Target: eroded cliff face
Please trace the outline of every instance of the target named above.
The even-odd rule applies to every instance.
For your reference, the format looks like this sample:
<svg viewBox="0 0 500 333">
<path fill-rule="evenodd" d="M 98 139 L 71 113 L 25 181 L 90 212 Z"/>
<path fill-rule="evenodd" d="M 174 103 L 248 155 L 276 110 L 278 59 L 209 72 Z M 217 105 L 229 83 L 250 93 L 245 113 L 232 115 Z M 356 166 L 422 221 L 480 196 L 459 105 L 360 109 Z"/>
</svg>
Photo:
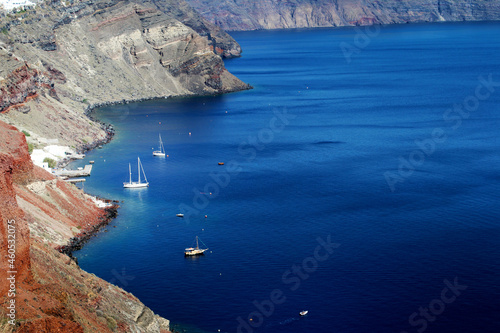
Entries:
<svg viewBox="0 0 500 333">
<path fill-rule="evenodd" d="M 14 128 L 0 121 L 0 217 L 2 221 L 0 228 L 0 251 L 2 259 L 0 262 L 0 295 L 6 295 L 9 288 L 7 277 L 9 276 L 8 271 L 16 271 L 16 280 L 21 283 L 31 280 L 30 269 L 30 265 L 29 246 L 30 242 L 28 225 L 24 213 L 18 206 L 14 187 L 14 183 L 27 184 L 34 178 L 33 165 L 27 150 L 22 148 L 27 145 L 24 136 Z M 15 258 L 10 258 L 8 250 L 15 247 Z M 14 259 L 10 263 L 8 259 Z"/>
<path fill-rule="evenodd" d="M 418 22 L 495 20 L 500 20 L 500 1 L 496 0 L 491 1 L 483 0 L 479 1 L 459 0 L 411 0 L 405 1 L 393 0 L 383 1 L 349 0 L 261 0 L 252 1 L 232 0 L 185 0 L 190 4 L 208 20 L 226 30 L 244 30 L 319 27 L 329 27 L 355 25 L 386 24 Z"/>
<path fill-rule="evenodd" d="M 221 56 L 239 56 L 241 48 L 229 35 L 200 17 L 183 1 L 164 0 L 158 1 L 139 1 L 98 0 L 94 1 L 45 2 L 26 12 L 14 14 L 2 19 L 0 41 L 0 118 L 47 139 L 58 139 L 60 144 L 78 147 L 87 142 L 103 140 L 106 135 L 104 128 L 88 120 L 83 113 L 89 105 L 180 95 L 220 94 L 249 88 L 225 69 Z"/>
<path fill-rule="evenodd" d="M 7 271 L 15 271 L 16 289 L 15 299 L 16 325 L 6 324 L 0 328 L 15 328 L 17 332 L 35 332 L 39 333 L 66 332 L 168 332 L 170 322 L 156 315 L 136 298 L 118 287 L 108 283 L 92 274 L 82 271 L 72 259 L 56 250 L 70 241 L 87 235 L 108 221 L 109 214 L 106 210 L 98 208 L 90 197 L 72 185 L 57 179 L 42 169 L 33 165 L 30 158 L 24 134 L 15 128 L 0 121 L 0 216 L 0 250 L 3 258 L 0 262 L 0 304 L 3 321 L 9 312 L 7 306 L 12 298 L 8 294 L 11 285 L 7 279 Z M 10 234 L 15 236 L 15 260 L 12 264 L 4 256 L 8 254 Z"/>
</svg>

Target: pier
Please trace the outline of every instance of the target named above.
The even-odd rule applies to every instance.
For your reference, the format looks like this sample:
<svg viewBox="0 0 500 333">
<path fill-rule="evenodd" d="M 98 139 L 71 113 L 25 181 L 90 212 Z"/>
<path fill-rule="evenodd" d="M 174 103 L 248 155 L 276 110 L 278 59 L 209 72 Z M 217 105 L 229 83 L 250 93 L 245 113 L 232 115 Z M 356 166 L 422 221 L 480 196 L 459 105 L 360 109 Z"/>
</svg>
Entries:
<svg viewBox="0 0 500 333">
<path fill-rule="evenodd" d="M 75 178 L 78 177 L 87 177 L 91 175 L 92 167 L 92 165 L 87 165 L 81 170 L 63 170 L 65 169 L 59 170 L 54 170 L 53 173 L 55 175 L 61 177 Z"/>
<path fill-rule="evenodd" d="M 77 183 L 84 182 L 87 180 L 84 178 L 68 178 L 66 179 L 63 180 L 70 183 Z"/>
</svg>

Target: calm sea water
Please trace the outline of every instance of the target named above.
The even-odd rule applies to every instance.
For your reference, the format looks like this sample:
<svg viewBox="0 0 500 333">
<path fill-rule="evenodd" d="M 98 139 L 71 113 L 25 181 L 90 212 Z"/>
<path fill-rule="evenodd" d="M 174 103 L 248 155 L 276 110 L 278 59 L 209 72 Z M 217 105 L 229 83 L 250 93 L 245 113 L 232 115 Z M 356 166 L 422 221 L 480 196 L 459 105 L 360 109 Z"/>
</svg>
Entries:
<svg viewBox="0 0 500 333">
<path fill-rule="evenodd" d="M 480 75 L 500 83 L 500 23 L 444 24 L 383 27 L 366 40 L 356 28 L 245 32 L 232 34 L 243 47 L 244 57 L 225 62 L 232 73 L 254 86 L 254 90 L 214 97 L 165 100 L 103 108 L 96 114 L 117 128 L 116 138 L 102 149 L 89 153 L 85 161 L 96 160 L 92 175 L 84 185 L 87 192 L 123 201 L 117 220 L 76 254 L 82 268 L 131 291 L 155 312 L 167 318 L 182 332 L 418 332 L 499 332 L 500 280 L 497 263 L 500 256 L 500 85 L 478 88 Z M 128 180 L 128 162 L 134 166 L 140 155 L 151 187 L 143 190 L 123 190 L 122 182 Z M 197 234 L 210 249 L 203 258 L 184 258 L 183 249 L 191 245 Z M 153 158 L 151 149 L 157 145 L 160 132 L 169 158 Z M 174 216 L 188 206 L 199 212 L 183 219 Z M 338 244 L 328 252 L 318 246 L 318 238 Z M 347 62 L 343 50 L 354 51 Z M 307 317 L 299 317 L 300 310 L 309 310 Z M 223 186 L 214 186 L 214 174 Z M 238 172 L 225 174 L 230 166 Z"/>
</svg>

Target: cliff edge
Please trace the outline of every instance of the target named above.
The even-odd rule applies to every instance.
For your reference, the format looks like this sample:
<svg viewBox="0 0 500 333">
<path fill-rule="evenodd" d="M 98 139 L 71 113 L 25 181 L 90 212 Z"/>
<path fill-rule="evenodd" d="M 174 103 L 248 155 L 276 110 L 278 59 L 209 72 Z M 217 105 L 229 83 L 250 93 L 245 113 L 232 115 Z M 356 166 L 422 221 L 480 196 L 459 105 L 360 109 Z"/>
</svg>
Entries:
<svg viewBox="0 0 500 333">
<path fill-rule="evenodd" d="M 403 1 L 395 0 L 380 1 L 354 0 L 260 0 L 251 1 L 230 0 L 185 0 L 205 18 L 226 31 L 268 29 L 327 27 L 380 24 L 394 24 L 418 22 L 471 21 L 500 20 L 500 1 L 496 0 L 489 1 L 485 0 L 474 1 L 464 0 L 434 0 L 430 1 L 414 0 Z"/>
<path fill-rule="evenodd" d="M 250 88 L 226 70 L 222 58 L 239 56 L 241 49 L 233 39 L 219 28 L 200 17 L 194 10 L 183 1 L 165 0 L 134 0 L 128 1 L 108 0 L 84 1 L 46 1 L 24 11 L 10 14 L 0 19 L 0 119 L 47 141 L 78 148 L 89 142 L 103 141 L 106 137 L 105 128 L 87 118 L 83 112 L 94 105 L 181 95 L 196 95 L 219 94 Z"/>
<path fill-rule="evenodd" d="M 108 210 L 97 207 L 95 200 L 72 185 L 58 179 L 32 163 L 29 155 L 25 135 L 15 128 L 0 121 L 0 217 L 0 250 L 3 258 L 0 262 L 0 329 L 4 332 L 30 332 L 43 333 L 66 332 L 78 333 L 89 332 L 151 332 L 166 333 L 169 329 L 169 321 L 155 314 L 131 294 L 99 278 L 80 269 L 73 259 L 55 249 L 76 239 L 83 238 L 107 223 L 113 212 L 111 206 Z"/>
</svg>

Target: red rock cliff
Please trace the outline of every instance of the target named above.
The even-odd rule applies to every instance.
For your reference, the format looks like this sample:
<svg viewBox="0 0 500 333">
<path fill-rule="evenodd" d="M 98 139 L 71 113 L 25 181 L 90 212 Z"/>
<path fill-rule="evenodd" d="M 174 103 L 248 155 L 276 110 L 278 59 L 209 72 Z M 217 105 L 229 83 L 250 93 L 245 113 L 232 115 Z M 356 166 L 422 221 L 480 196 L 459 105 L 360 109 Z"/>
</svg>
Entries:
<svg viewBox="0 0 500 333">
<path fill-rule="evenodd" d="M 10 285 L 7 279 L 7 271 L 16 270 L 16 325 L 0 326 L 0 330 L 39 333 L 68 332 L 74 333 L 93 332 L 168 332 L 169 321 L 155 314 L 135 297 L 116 286 L 110 284 L 95 276 L 84 271 L 69 257 L 53 249 L 66 243 L 75 236 L 85 236 L 106 221 L 106 211 L 97 207 L 90 197 L 72 185 L 57 179 L 42 169 L 32 164 L 24 134 L 15 128 L 0 121 L 0 218 L 2 222 L 0 228 L 0 315 L 3 322 L 9 311 L 7 307 L 12 297 L 8 296 Z M 16 247 L 14 269 L 9 266 L 8 255 L 9 220 L 15 229 Z"/>
<path fill-rule="evenodd" d="M 0 262 L 0 295 L 4 295 L 8 291 L 7 275 L 7 271 L 17 271 L 16 280 L 19 284 L 30 279 L 29 234 L 29 227 L 24 217 L 24 212 L 18 207 L 14 187 L 15 182 L 24 182 L 33 177 L 33 165 L 27 150 L 25 148 L 26 144 L 25 135 L 19 132 L 14 128 L 0 121 L 0 218 L 2 222 L 0 229 L 0 254 L 2 258 Z M 8 253 L 8 234 L 12 240 L 15 236 L 16 250 L 14 268 L 8 266 L 11 264 L 5 259 Z M 11 225 L 11 230 L 9 234 L 8 221 L 14 221 Z"/>
</svg>

